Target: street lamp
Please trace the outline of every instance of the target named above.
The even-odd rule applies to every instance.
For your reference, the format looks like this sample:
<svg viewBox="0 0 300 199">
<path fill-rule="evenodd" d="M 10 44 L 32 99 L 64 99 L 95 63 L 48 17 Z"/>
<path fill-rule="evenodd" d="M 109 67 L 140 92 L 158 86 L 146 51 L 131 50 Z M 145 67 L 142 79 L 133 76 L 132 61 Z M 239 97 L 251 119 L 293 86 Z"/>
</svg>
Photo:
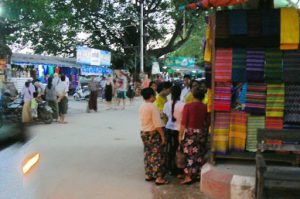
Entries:
<svg viewBox="0 0 300 199">
<path fill-rule="evenodd" d="M 140 9 L 141 7 L 140 24 L 140 47 L 141 45 L 140 54 L 140 68 L 142 74 L 144 71 L 144 37 L 143 22 L 144 22 L 143 15 L 144 14 L 143 11 L 143 0 L 141 0 Z"/>
</svg>

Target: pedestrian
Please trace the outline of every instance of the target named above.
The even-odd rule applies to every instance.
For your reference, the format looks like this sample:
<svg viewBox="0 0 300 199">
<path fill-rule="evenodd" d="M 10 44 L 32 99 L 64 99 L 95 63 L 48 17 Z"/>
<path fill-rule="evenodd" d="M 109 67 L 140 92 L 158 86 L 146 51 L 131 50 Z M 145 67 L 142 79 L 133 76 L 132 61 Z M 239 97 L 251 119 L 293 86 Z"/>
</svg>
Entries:
<svg viewBox="0 0 300 199">
<path fill-rule="evenodd" d="M 34 81 L 34 85 L 38 96 L 37 95 L 38 100 L 43 100 L 45 99 L 44 94 L 45 89 L 43 85 L 41 84 L 40 79 L 39 81 L 38 79 Z"/>
<path fill-rule="evenodd" d="M 185 105 L 186 104 L 191 103 L 195 101 L 197 101 L 193 95 L 193 90 L 198 89 L 200 86 L 199 82 L 196 80 L 192 80 L 190 84 L 190 90 L 184 98 Z"/>
<path fill-rule="evenodd" d="M 92 75 L 91 80 L 88 85 L 89 91 L 90 89 L 90 94 L 88 104 L 87 112 L 90 113 L 91 110 L 95 110 L 93 111 L 97 112 L 97 104 L 98 92 L 98 88 L 96 80 L 95 82 L 95 77 L 93 76 Z"/>
<path fill-rule="evenodd" d="M 105 95 L 104 95 L 106 84 L 106 80 L 108 79 L 104 76 L 102 76 L 102 80 L 101 78 L 100 83 L 99 96 L 103 102 L 104 98 L 105 100 Z"/>
<path fill-rule="evenodd" d="M 112 80 L 110 76 L 106 79 L 106 83 L 104 92 L 105 98 L 107 105 L 106 111 L 107 110 L 113 109 L 112 108 L 112 100 L 114 87 L 113 89 L 114 82 L 113 84 Z"/>
<path fill-rule="evenodd" d="M 117 90 L 117 106 L 119 107 L 122 100 L 122 107 L 119 109 L 124 110 L 125 108 L 126 101 L 126 97 L 127 81 L 128 83 L 127 78 L 122 71 L 118 71 L 116 72 L 117 76 L 118 80 L 117 78 L 118 85 Z"/>
<path fill-rule="evenodd" d="M 167 101 L 167 97 L 170 93 L 171 91 L 172 83 L 168 82 L 162 82 L 164 83 L 160 83 L 157 88 L 158 96 L 157 94 L 156 99 L 154 103 L 157 107 L 158 108 L 161 115 L 162 120 L 166 123 L 167 119 L 163 113 L 163 109 L 165 104 Z"/>
<path fill-rule="evenodd" d="M 55 88 L 53 85 L 53 80 L 50 76 L 50 78 L 48 78 L 48 82 L 46 87 L 45 90 L 45 98 L 47 102 L 47 104 L 51 107 L 52 111 L 52 115 L 53 119 L 57 121 L 58 119 L 58 106 L 56 93 Z"/>
<path fill-rule="evenodd" d="M 31 113 L 33 120 L 36 120 L 38 117 L 38 109 L 37 111 L 38 107 L 38 99 L 39 95 L 38 92 L 34 92 L 33 95 L 33 99 L 31 101 Z"/>
<path fill-rule="evenodd" d="M 185 177 L 181 184 L 190 184 L 194 182 L 196 178 L 200 171 L 201 167 L 204 163 L 204 157 L 206 152 L 205 141 L 205 130 L 209 125 L 210 121 L 209 117 L 209 113 L 207 111 L 207 107 L 202 101 L 204 97 L 204 92 L 199 88 L 193 90 L 193 94 L 196 100 L 193 102 L 185 105 L 183 111 L 180 131 L 179 134 L 179 142 L 181 146 L 186 157 L 186 165 L 184 171 Z"/>
<path fill-rule="evenodd" d="M 151 81 L 149 85 L 149 87 L 153 89 L 155 92 L 156 94 L 157 92 L 157 85 L 155 81 Z"/>
<path fill-rule="evenodd" d="M 131 104 L 133 103 L 134 95 L 135 97 L 134 88 L 133 80 L 130 78 L 128 84 L 128 89 L 126 94 L 130 101 L 130 105 Z"/>
<path fill-rule="evenodd" d="M 28 123 L 32 121 L 31 106 L 31 101 L 33 98 L 33 93 L 35 92 L 35 88 L 31 82 L 32 81 L 27 81 L 24 86 L 21 92 L 21 94 L 23 97 L 24 105 L 23 103 L 22 116 L 22 122 L 24 123 Z"/>
<path fill-rule="evenodd" d="M 190 89 L 190 82 L 191 80 L 190 75 L 184 75 L 183 82 L 183 87 L 180 98 L 181 101 L 184 102 L 184 100 L 187 94 L 189 93 Z"/>
<path fill-rule="evenodd" d="M 177 150 L 179 145 L 178 142 L 178 137 L 180 128 L 182 113 L 184 107 L 184 103 L 180 101 L 181 90 L 180 86 L 176 85 L 172 87 L 171 92 L 171 100 L 168 101 L 164 106 L 163 113 L 167 116 L 168 120 L 166 125 L 165 128 L 166 128 L 165 133 L 167 142 L 166 149 L 167 147 L 166 167 L 171 173 L 171 175 L 182 175 L 182 171 L 181 170 L 177 168 L 175 159 Z"/>
<path fill-rule="evenodd" d="M 56 87 L 55 85 L 56 94 L 58 99 L 57 99 L 59 110 L 59 123 L 64 124 L 68 123 L 65 120 L 65 115 L 67 114 L 68 106 L 68 100 L 67 96 L 68 90 L 67 86 L 65 82 L 65 77 L 63 74 L 60 79 L 60 81 Z"/>
<path fill-rule="evenodd" d="M 143 142 L 144 148 L 144 154 L 145 176 L 145 180 L 150 181 L 155 180 L 156 185 L 162 185 L 170 183 L 164 178 L 165 173 L 164 168 L 163 146 L 166 143 L 163 130 L 163 124 L 160 118 L 160 114 L 157 108 L 153 103 L 155 100 L 155 92 L 150 88 L 145 88 L 141 91 L 144 101 L 139 110 L 140 119 L 141 123 L 141 137 Z"/>
<path fill-rule="evenodd" d="M 144 79 L 143 84 L 143 88 L 148 88 L 150 83 L 150 81 L 147 74 L 146 73 Z"/>
<path fill-rule="evenodd" d="M 54 73 L 53 77 L 52 84 L 54 87 L 58 85 L 60 81 L 59 74 L 58 73 Z"/>
</svg>

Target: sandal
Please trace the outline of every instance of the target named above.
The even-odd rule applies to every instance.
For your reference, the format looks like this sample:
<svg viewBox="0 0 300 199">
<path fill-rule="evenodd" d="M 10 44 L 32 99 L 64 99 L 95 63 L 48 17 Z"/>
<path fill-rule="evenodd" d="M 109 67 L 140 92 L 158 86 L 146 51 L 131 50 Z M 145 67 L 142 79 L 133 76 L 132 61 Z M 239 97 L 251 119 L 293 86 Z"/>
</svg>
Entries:
<svg viewBox="0 0 300 199">
<path fill-rule="evenodd" d="M 145 177 L 145 181 L 149 181 L 147 182 L 152 181 L 154 180 L 154 178 L 146 176 Z"/>
<path fill-rule="evenodd" d="M 181 182 L 181 185 L 190 185 L 194 183 L 196 181 L 192 180 L 187 181 L 185 180 Z"/>
<path fill-rule="evenodd" d="M 158 182 L 160 181 L 155 181 L 155 184 L 158 186 L 162 185 L 166 185 L 170 183 L 168 182 L 170 181 L 164 180 L 162 181 Z"/>
</svg>

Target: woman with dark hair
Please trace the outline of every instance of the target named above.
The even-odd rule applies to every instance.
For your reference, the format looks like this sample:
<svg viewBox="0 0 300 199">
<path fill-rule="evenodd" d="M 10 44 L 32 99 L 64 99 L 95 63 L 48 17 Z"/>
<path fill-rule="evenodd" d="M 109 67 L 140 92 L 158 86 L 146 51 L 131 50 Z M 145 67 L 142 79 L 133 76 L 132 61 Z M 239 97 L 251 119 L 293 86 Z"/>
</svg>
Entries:
<svg viewBox="0 0 300 199">
<path fill-rule="evenodd" d="M 23 123 L 28 123 L 32 121 L 31 108 L 31 101 L 33 98 L 33 93 L 35 92 L 35 88 L 31 82 L 32 81 L 27 81 L 24 86 L 22 90 L 21 94 L 23 97 L 24 103 L 22 113 L 22 119 Z"/>
<path fill-rule="evenodd" d="M 209 116 L 206 105 L 202 101 L 204 97 L 204 91 L 199 88 L 193 90 L 193 96 L 195 97 L 195 101 L 184 106 L 182 117 L 181 126 L 179 134 L 179 144 L 180 142 L 184 153 L 186 157 L 186 165 L 184 169 L 185 176 L 184 180 L 181 184 L 191 184 L 199 173 L 202 165 L 204 164 L 205 148 L 205 133 L 204 129 L 209 126 L 210 121 Z"/>
<path fill-rule="evenodd" d="M 58 118 L 58 106 L 56 94 L 55 88 L 52 83 L 53 81 L 52 77 L 51 77 L 49 78 L 48 79 L 48 83 L 45 89 L 45 98 L 48 104 L 51 108 L 53 112 L 52 111 L 52 116 L 54 120 L 57 120 Z"/>
<path fill-rule="evenodd" d="M 180 86 L 176 85 L 171 88 L 171 100 L 168 101 L 164 106 L 163 113 L 169 118 L 165 127 L 166 129 L 167 147 L 166 167 L 171 173 L 173 175 L 180 175 L 180 171 L 179 170 L 176 166 L 175 158 L 176 154 L 176 151 L 178 147 L 178 137 L 181 121 L 182 113 L 184 105 L 184 103 L 180 101 L 181 91 L 181 90 Z"/>
<path fill-rule="evenodd" d="M 149 87 L 153 89 L 156 94 L 157 91 L 157 85 L 155 81 L 151 81 L 149 85 Z"/>
</svg>

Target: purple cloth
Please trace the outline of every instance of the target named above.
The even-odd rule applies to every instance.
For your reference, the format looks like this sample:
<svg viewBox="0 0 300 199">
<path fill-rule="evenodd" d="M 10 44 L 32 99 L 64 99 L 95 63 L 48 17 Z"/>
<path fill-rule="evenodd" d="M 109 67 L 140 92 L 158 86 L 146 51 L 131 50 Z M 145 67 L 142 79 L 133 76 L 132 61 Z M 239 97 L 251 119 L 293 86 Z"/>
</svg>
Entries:
<svg viewBox="0 0 300 199">
<path fill-rule="evenodd" d="M 35 92 L 35 88 L 33 84 L 29 84 L 31 85 L 27 88 L 28 87 L 24 86 L 21 93 L 23 97 L 24 102 L 27 102 L 32 100 L 33 98 L 33 93 Z"/>
</svg>

